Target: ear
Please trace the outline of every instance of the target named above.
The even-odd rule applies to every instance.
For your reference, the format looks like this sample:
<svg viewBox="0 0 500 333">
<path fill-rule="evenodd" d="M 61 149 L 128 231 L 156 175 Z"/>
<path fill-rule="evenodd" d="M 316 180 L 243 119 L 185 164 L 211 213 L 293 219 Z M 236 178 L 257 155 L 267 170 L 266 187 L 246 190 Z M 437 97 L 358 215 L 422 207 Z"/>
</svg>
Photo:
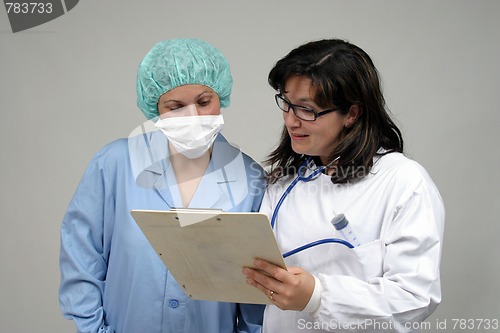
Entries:
<svg viewBox="0 0 500 333">
<path fill-rule="evenodd" d="M 356 104 L 354 104 L 350 106 L 349 110 L 344 119 L 344 128 L 348 128 L 352 127 L 359 118 L 361 116 L 362 110 L 360 106 Z"/>
</svg>

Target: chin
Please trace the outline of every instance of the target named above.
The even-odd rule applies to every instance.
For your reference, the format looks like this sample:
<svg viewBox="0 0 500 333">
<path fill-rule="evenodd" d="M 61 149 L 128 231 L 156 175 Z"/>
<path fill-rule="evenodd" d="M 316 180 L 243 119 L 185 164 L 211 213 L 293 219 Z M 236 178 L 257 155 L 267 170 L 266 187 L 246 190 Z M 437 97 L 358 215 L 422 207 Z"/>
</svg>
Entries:
<svg viewBox="0 0 500 333">
<path fill-rule="evenodd" d="M 292 141 L 292 146 L 291 144 L 292 149 L 295 153 L 300 154 L 310 155 L 311 151 L 306 148 L 306 147 L 300 145 L 294 144 Z"/>
<path fill-rule="evenodd" d="M 292 148 L 295 153 L 300 155 L 303 154 L 311 156 L 313 156 L 305 150 L 303 149 L 296 149 L 292 147 Z"/>
</svg>

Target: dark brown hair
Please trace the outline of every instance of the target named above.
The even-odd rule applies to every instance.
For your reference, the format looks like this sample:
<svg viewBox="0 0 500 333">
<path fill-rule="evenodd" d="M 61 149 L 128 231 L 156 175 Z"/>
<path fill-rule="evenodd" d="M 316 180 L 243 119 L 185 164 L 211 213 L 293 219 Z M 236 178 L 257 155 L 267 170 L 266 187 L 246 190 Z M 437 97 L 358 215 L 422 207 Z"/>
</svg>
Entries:
<svg viewBox="0 0 500 333">
<path fill-rule="evenodd" d="M 361 112 L 354 125 L 343 130 L 341 142 L 331 151 L 330 160 L 340 156 L 331 179 L 333 183 L 343 183 L 364 177 L 372 169 L 373 160 L 380 148 L 386 149 L 383 155 L 392 152 L 403 152 L 403 140 L 401 132 L 388 114 L 381 88 L 378 72 L 368 54 L 358 47 L 348 42 L 337 39 L 331 39 L 310 42 L 300 46 L 278 61 L 269 74 L 268 81 L 271 86 L 282 94 L 287 80 L 293 76 L 305 77 L 311 79 L 315 94 L 314 101 L 318 106 L 326 108 L 337 106 L 341 114 L 347 114 L 352 105 L 357 105 Z M 268 181 L 272 183 L 283 176 L 296 173 L 300 164 L 308 157 L 296 153 L 292 150 L 290 138 L 285 127 L 277 148 L 269 154 L 265 164 L 272 166 Z M 313 158 L 317 164 L 321 163 L 318 157 Z"/>
</svg>

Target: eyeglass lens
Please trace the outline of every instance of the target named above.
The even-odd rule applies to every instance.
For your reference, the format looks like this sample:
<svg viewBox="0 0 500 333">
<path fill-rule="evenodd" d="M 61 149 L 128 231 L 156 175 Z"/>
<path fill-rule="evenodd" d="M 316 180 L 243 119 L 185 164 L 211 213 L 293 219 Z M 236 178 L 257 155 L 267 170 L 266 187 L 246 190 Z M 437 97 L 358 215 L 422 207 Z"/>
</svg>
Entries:
<svg viewBox="0 0 500 333">
<path fill-rule="evenodd" d="M 296 105 L 290 103 L 281 96 L 277 95 L 276 97 L 276 101 L 278 105 L 278 106 L 282 111 L 289 112 L 291 108 L 296 117 L 297 117 L 303 120 L 315 120 L 315 116 L 314 111 L 307 109 L 307 108 Z"/>
</svg>

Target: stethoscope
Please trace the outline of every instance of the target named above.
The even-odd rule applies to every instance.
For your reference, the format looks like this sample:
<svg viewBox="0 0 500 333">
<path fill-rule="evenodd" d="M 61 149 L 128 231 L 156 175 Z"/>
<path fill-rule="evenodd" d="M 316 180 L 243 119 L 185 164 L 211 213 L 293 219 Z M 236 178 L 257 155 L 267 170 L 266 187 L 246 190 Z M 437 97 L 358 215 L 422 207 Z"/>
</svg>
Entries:
<svg viewBox="0 0 500 333">
<path fill-rule="evenodd" d="M 312 173 L 305 177 L 305 173 L 308 167 L 312 160 L 309 156 L 299 167 L 297 171 L 297 176 L 292 182 L 286 189 L 279 200 L 274 210 L 271 220 L 271 226 L 274 230 L 275 225 L 277 221 L 277 216 L 280 208 L 283 202 L 287 196 L 299 181 L 308 182 L 314 180 L 330 166 L 340 158 L 339 156 L 327 165 L 322 166 L 315 169 Z M 287 252 L 283 254 L 284 259 L 285 258 L 292 255 L 312 247 L 327 243 L 336 243 L 341 244 L 349 248 L 355 248 L 352 244 L 347 241 L 337 238 L 327 238 L 325 239 L 321 239 L 304 245 Z"/>
</svg>

